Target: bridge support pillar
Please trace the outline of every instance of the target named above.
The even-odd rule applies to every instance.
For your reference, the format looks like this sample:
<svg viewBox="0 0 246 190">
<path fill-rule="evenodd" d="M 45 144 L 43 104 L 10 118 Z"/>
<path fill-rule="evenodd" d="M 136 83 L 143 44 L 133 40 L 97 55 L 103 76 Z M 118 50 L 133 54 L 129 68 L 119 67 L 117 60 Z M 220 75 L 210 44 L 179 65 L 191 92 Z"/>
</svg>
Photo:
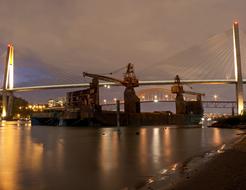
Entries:
<svg viewBox="0 0 246 190">
<path fill-rule="evenodd" d="M 12 116 L 13 104 L 14 98 L 12 90 L 14 85 L 14 49 L 13 45 L 9 44 L 8 47 L 6 61 L 4 75 L 3 83 L 2 100 L 2 113 L 1 115 L 3 119 L 7 118 L 11 118 Z"/>
<path fill-rule="evenodd" d="M 9 92 L 8 95 L 8 103 L 7 112 L 7 116 L 8 118 L 12 118 L 13 116 L 13 109 L 14 99 L 13 92 Z"/>
<path fill-rule="evenodd" d="M 12 92 L 3 91 L 2 94 L 2 118 L 11 118 L 13 115 L 13 109 L 14 97 Z"/>
<path fill-rule="evenodd" d="M 7 116 L 7 94 L 4 90 L 2 93 L 2 115 L 1 113 L 2 118 L 6 118 Z"/>
<path fill-rule="evenodd" d="M 241 66 L 241 62 L 240 45 L 239 30 L 239 26 L 238 22 L 234 22 L 233 25 L 233 36 L 234 54 L 234 67 L 235 71 L 236 87 L 236 96 L 237 108 L 237 112 L 238 114 L 242 114 L 244 109 L 244 101 L 243 88 L 243 84 Z"/>
</svg>

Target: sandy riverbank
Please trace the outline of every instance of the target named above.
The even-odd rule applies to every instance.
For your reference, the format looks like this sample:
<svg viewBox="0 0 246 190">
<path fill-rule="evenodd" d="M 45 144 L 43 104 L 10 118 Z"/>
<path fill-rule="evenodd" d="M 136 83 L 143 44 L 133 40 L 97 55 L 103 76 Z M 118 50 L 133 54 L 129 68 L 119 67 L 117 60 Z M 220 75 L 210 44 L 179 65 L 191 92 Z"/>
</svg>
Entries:
<svg viewBox="0 0 246 190">
<path fill-rule="evenodd" d="M 145 190 L 246 190 L 246 131 L 242 132 L 238 134 L 240 136 L 236 141 L 229 144 L 224 144 L 211 152 L 208 152 L 203 155 L 197 156 L 190 159 L 183 163 L 177 163 L 173 166 L 167 169 L 151 179 L 148 184 L 143 187 L 138 189 Z"/>
<path fill-rule="evenodd" d="M 244 138 L 240 142 L 236 143 L 233 147 L 221 154 L 216 155 L 213 159 L 208 162 L 203 166 L 194 171 L 196 172 L 188 173 L 181 182 L 177 184 L 173 184 L 168 190 L 227 190 L 246 190 L 246 138 L 244 133 Z"/>
</svg>

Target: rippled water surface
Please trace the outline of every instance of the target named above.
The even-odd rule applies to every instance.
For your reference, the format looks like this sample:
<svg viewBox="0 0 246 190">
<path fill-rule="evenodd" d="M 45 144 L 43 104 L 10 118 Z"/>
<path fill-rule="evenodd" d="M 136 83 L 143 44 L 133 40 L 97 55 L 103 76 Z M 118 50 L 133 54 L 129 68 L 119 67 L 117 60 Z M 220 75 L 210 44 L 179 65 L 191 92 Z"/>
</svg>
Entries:
<svg viewBox="0 0 246 190">
<path fill-rule="evenodd" d="M 16 190 L 43 189 L 47 190 L 76 189 L 95 190 L 99 189 L 108 190 L 114 190 L 137 186 L 141 184 L 155 174 L 175 163 L 184 161 L 191 157 L 213 149 L 235 139 L 240 131 L 227 129 L 197 128 L 167 127 L 137 127 L 121 128 L 120 136 L 115 128 L 80 128 L 60 127 L 38 126 L 18 126 L 14 124 L 6 124 L 0 128 L 0 190 Z"/>
</svg>

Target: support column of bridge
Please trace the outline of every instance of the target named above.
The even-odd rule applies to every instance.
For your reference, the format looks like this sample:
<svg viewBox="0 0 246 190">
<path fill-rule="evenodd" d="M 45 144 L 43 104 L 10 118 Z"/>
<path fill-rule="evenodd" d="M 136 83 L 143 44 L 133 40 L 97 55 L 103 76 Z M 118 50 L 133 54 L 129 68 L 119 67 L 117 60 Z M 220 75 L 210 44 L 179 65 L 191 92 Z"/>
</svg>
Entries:
<svg viewBox="0 0 246 190">
<path fill-rule="evenodd" d="M 242 74 L 241 65 L 241 61 L 240 46 L 239 29 L 239 24 L 238 22 L 234 22 L 233 25 L 233 36 L 234 54 L 234 67 L 235 71 L 236 87 L 236 93 L 237 109 L 237 113 L 241 115 L 244 109 L 244 102 L 243 85 Z"/>
<path fill-rule="evenodd" d="M 14 83 L 14 48 L 13 46 L 9 44 L 8 47 L 6 60 L 5 67 L 4 78 L 3 82 L 2 101 L 2 115 L 1 113 L 2 118 L 8 118 L 12 117 L 13 99 L 14 99 L 13 92 L 10 91 L 13 89 Z"/>
</svg>

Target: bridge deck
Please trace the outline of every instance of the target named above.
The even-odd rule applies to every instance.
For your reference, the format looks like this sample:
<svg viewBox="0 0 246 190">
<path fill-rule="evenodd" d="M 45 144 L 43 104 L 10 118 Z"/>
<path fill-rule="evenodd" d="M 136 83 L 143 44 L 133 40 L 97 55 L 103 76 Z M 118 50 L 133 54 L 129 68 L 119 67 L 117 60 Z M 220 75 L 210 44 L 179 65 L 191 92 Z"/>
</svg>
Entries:
<svg viewBox="0 0 246 190">
<path fill-rule="evenodd" d="M 85 88 L 90 86 L 90 83 L 80 83 L 76 84 L 67 84 L 47 85 L 39 86 L 23 87 L 19 87 L 11 89 L 7 89 L 7 91 L 17 92 L 21 92 L 39 90 L 44 90 L 57 89 L 76 88 Z M 214 80 L 182 80 L 181 83 L 184 84 L 199 84 L 216 85 L 235 84 L 236 84 L 236 81 L 234 80 L 230 80 L 216 79 Z M 155 81 L 139 81 L 139 85 L 141 86 L 156 85 L 170 85 L 174 84 L 174 81 L 172 80 L 157 80 Z M 109 82 L 102 82 L 98 84 L 100 85 L 99 86 L 109 85 L 114 86 L 123 86 L 120 84 Z M 246 79 L 242 81 L 245 83 L 246 83 Z M 1 89 L 0 89 L 1 92 L 3 90 Z"/>
</svg>

